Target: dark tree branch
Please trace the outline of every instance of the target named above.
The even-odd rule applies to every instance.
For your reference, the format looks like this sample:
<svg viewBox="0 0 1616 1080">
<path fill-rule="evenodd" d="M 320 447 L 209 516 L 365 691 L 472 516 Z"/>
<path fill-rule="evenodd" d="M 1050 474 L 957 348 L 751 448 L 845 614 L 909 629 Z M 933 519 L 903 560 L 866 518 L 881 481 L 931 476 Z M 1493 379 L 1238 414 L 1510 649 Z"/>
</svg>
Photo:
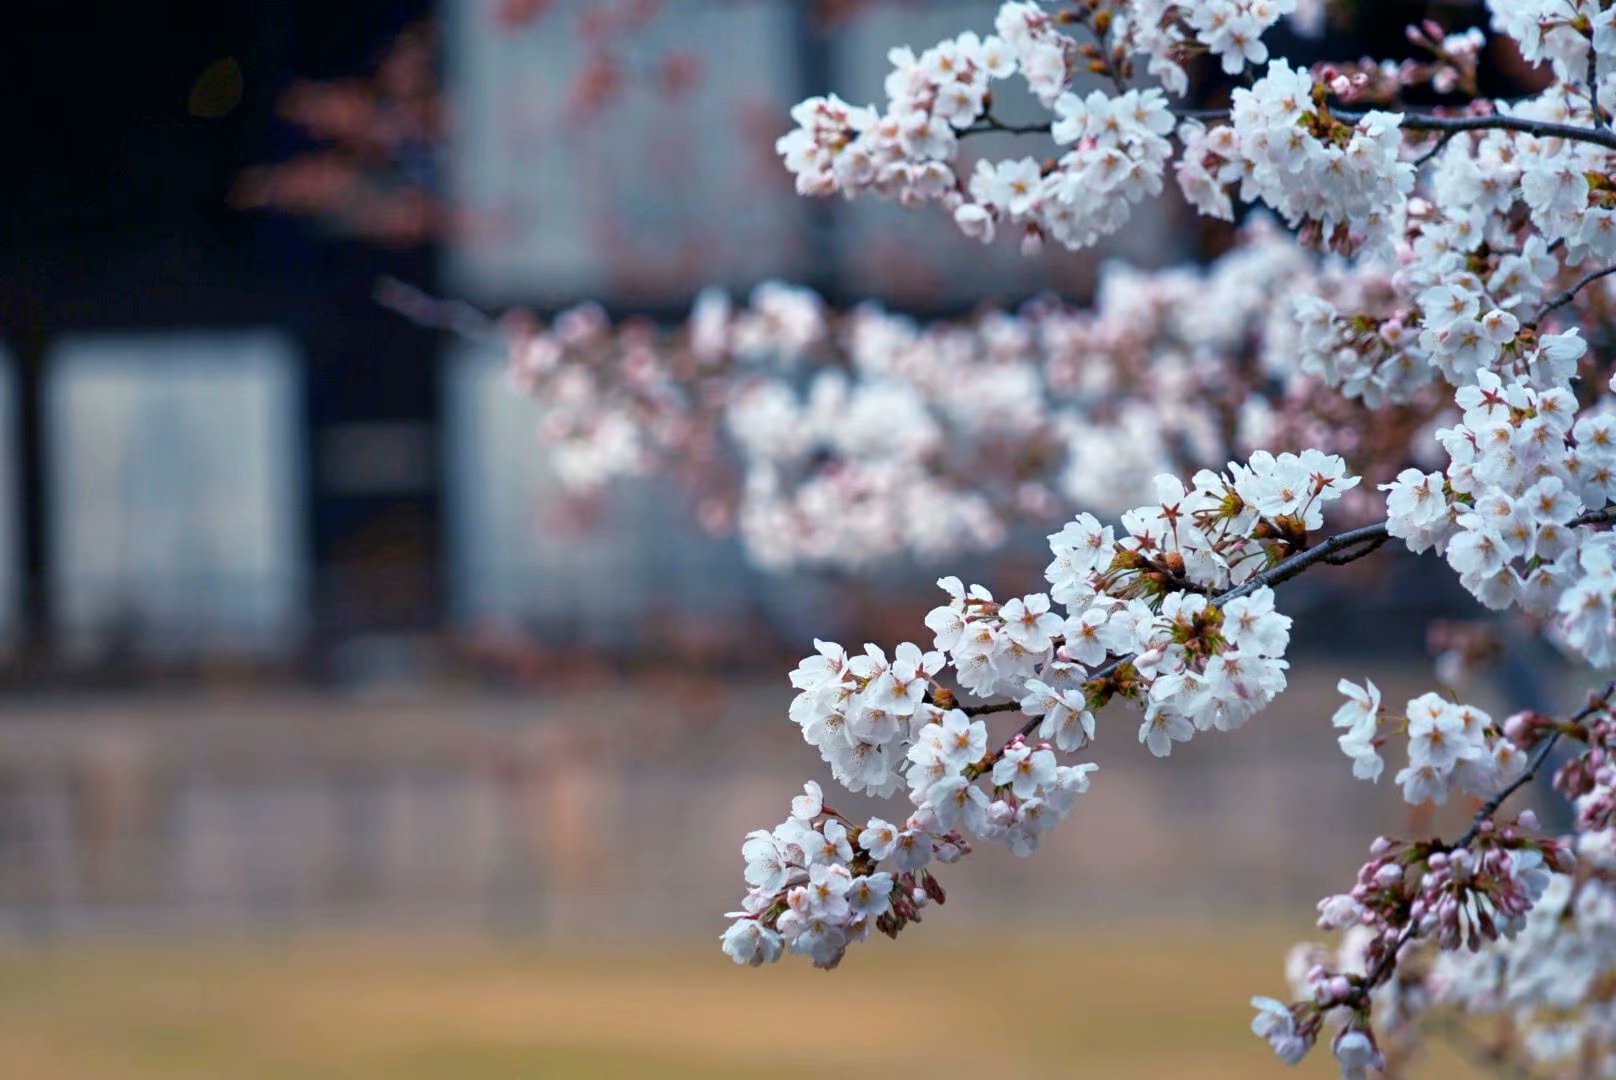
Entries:
<svg viewBox="0 0 1616 1080">
<path fill-rule="evenodd" d="M 1323 560 L 1328 565 L 1344 565 L 1367 555 L 1387 542 L 1391 538 L 1389 534 L 1375 536 L 1364 539 L 1362 550 L 1347 551 L 1326 556 Z"/>
<path fill-rule="evenodd" d="M 1373 552 L 1389 538 L 1386 524 L 1382 522 L 1336 534 L 1325 539 L 1316 546 L 1295 554 L 1268 568 L 1255 574 L 1244 582 L 1216 598 L 1215 602 L 1220 604 L 1247 595 L 1264 586 L 1272 586 L 1294 578 L 1318 562 L 1340 565 L 1362 558 Z"/>
<path fill-rule="evenodd" d="M 1606 129 L 1582 127 L 1497 114 L 1449 117 L 1418 113 L 1402 113 L 1401 130 L 1444 133 L 1448 137 L 1466 132 L 1496 130 L 1506 130 L 1543 138 L 1555 138 L 1588 143 L 1616 150 L 1616 133 Z M 1334 111 L 1330 114 L 1343 122 L 1357 123 L 1365 114 Z"/>
<path fill-rule="evenodd" d="M 970 126 L 959 131 L 958 136 L 996 132 L 1014 134 L 1049 134 L 1052 129 L 1052 122 L 1047 122 L 1017 125 L 1006 123 L 989 113 L 985 115 Z"/>
<path fill-rule="evenodd" d="M 1013 711 L 1019 708 L 1019 702 L 1011 700 L 1002 702 L 962 707 L 961 711 L 970 716 L 976 716 L 1001 712 Z"/>
<path fill-rule="evenodd" d="M 1405 112 L 1400 114 L 1402 131 L 1438 133 L 1442 135 L 1437 148 L 1458 134 L 1477 131 L 1504 130 L 1545 138 L 1556 138 L 1592 144 L 1616 151 L 1616 131 L 1536 120 L 1501 114 L 1446 116 L 1422 113 Z M 1052 128 L 1051 122 L 1016 125 L 1006 124 L 989 115 L 959 133 L 965 135 L 994 131 L 1017 134 L 1048 134 Z M 1174 110 L 1178 118 L 1215 122 L 1227 120 L 1230 114 L 1228 109 Z M 1345 123 L 1354 124 L 1365 118 L 1366 113 L 1332 110 L 1329 115 Z M 1432 152 L 1418 160 L 1422 164 L 1430 157 Z"/>
</svg>

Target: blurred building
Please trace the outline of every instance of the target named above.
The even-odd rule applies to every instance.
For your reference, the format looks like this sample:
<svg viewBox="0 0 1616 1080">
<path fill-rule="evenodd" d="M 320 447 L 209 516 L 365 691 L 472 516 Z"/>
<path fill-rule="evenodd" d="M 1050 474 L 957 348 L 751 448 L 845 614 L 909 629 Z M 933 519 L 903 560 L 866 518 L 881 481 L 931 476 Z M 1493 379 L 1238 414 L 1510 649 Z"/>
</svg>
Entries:
<svg viewBox="0 0 1616 1080">
<path fill-rule="evenodd" d="M 383 275 L 493 308 L 522 303 L 546 312 L 587 297 L 672 319 L 706 281 L 741 291 L 770 276 L 809 282 L 840 304 L 872 296 L 914 312 L 955 312 L 1052 288 L 1080 298 L 1108 253 L 1161 263 L 1193 249 L 1193 238 L 1155 211 L 1103 253 L 1022 258 L 1010 241 L 986 249 L 941 227 L 935 213 L 796 197 L 771 148 L 796 100 L 832 87 L 854 102 L 879 101 L 887 48 L 937 39 L 992 12 L 973 0 L 820 4 L 782 0 L 524 4 L 507 0 L 205 3 L 185 0 L 95 14 L 96 34 L 77 33 L 77 11 L 28 0 L 2 58 L 19 87 L 2 105 L 11 142 L 0 172 L 0 639 L 11 669 L 190 663 L 201 656 L 338 671 L 351 659 L 414 668 L 413 642 L 488 619 L 598 644 L 641 645 L 646 612 L 704 606 L 718 615 L 766 614 L 788 588 L 745 573 L 735 545 L 701 535 L 677 494 L 649 487 L 606 501 L 589 536 L 558 527 L 526 404 L 503 387 L 499 358 L 413 325 L 372 300 Z M 350 80 L 375 69 L 388 44 L 426 21 L 443 44 L 435 62 L 409 70 L 444 82 L 442 138 L 395 139 L 352 152 L 353 176 L 305 169 L 296 197 L 371 212 L 401 192 L 438 207 L 435 227 L 379 243 L 347 220 L 233 209 L 230 196 L 253 166 L 306 154 L 310 127 L 398 126 L 400 111 L 346 116 L 341 92 L 323 115 L 301 98 L 302 127 L 277 114 L 300 79 Z M 1012 120 L 1032 107 L 1006 85 L 995 108 Z"/>
<path fill-rule="evenodd" d="M 431 625 L 441 612 L 438 492 L 432 457 L 438 344 L 375 308 L 368 296 L 377 273 L 429 279 L 431 251 L 387 251 L 345 241 L 296 221 L 237 213 L 226 201 L 243 167 L 293 148 L 274 104 L 296 75 L 337 75 L 365 69 L 379 42 L 429 10 L 424 2 L 214 4 L 180 0 L 135 9 L 22 2 L 0 52 L 13 87 L 2 104 L 9 146 L 0 168 L 0 596 L 12 671 L 59 671 L 64 664 L 174 663 L 203 654 L 282 662 L 309 655 L 317 642 L 360 629 L 396 630 Z M 385 459 L 344 465 L 338 452 L 369 439 Z M 398 463 L 399 442 L 418 448 L 417 460 Z"/>
<path fill-rule="evenodd" d="M 13 669 L 184 663 L 202 657 L 340 666 L 350 644 L 404 640 L 488 618 L 606 643 L 632 644 L 646 610 L 695 602 L 732 613 L 760 603 L 733 545 L 698 534 L 677 495 L 632 492 L 607 506 L 594 538 L 549 527 L 543 464 L 535 455 L 526 405 L 503 388 L 498 359 L 411 325 L 370 298 L 382 274 L 495 307 L 518 302 L 547 310 L 585 298 L 673 317 L 703 281 L 742 289 L 771 276 L 811 282 L 840 300 L 877 294 L 905 306 L 954 310 L 985 296 L 1020 296 L 1041 287 L 1087 288 L 1093 261 L 1063 255 L 1028 263 L 1006 246 L 988 255 L 914 214 L 797 199 L 771 151 L 793 101 L 830 85 L 876 100 L 885 48 L 945 32 L 971 4 L 882 3 L 830 25 L 810 3 L 693 1 L 614 24 L 609 4 L 555 3 L 522 20 L 504 0 L 331 4 L 177 1 L 96 15 L 97 33 L 76 33 L 75 12 L 35 0 L 0 50 L 19 90 L 5 96 L 10 146 L 0 178 L 0 641 Z M 436 16 L 450 139 L 414 145 L 374 167 L 383 185 L 418 185 L 452 209 L 452 226 L 405 244 L 379 244 L 329 221 L 231 209 L 230 193 L 248 167 L 304 153 L 310 139 L 276 112 L 299 79 L 342 79 L 370 71 L 394 35 Z M 606 57 L 617 85 L 592 99 Z M 935 266 L 972 268 L 939 278 Z"/>
</svg>

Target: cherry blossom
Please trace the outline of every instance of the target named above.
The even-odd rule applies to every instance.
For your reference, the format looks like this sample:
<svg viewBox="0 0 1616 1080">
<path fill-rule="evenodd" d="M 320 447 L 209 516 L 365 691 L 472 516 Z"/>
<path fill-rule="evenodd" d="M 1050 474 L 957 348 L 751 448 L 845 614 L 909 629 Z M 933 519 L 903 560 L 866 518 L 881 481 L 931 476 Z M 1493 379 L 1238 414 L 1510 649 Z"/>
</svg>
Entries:
<svg viewBox="0 0 1616 1080">
<path fill-rule="evenodd" d="M 1490 0 L 1491 35 L 1423 23 L 1408 30 L 1417 58 L 1294 64 L 1263 34 L 1288 16 L 1299 33 L 1319 31 L 1322 5 L 1281 0 L 1094 0 L 1081 4 L 1010 2 L 939 42 L 891 50 L 880 103 L 848 103 L 828 88 L 794 108 L 776 151 L 803 196 L 890 200 L 982 242 L 1086 249 L 1126 226 L 1147 200 L 1169 199 L 1230 226 L 1228 251 L 1201 269 L 1107 267 L 1087 308 L 1046 298 L 964 320 L 921 322 L 868 305 L 838 313 L 808 290 L 772 282 L 742 302 L 706 291 L 683 326 L 663 330 L 581 305 L 543 324 L 514 316 L 503 325 L 517 385 L 541 403 L 541 437 L 564 484 L 588 492 L 622 476 L 667 472 L 687 478 L 704 519 L 736 531 L 760 566 L 863 565 L 902 555 L 943 563 L 997 546 L 1028 520 L 1049 528 L 1045 581 L 969 584 L 950 574 L 912 641 L 851 648 L 824 640 L 790 673 L 789 718 L 844 790 L 893 804 L 860 824 L 809 784 L 780 824 L 742 839 L 744 896 L 720 944 L 736 964 L 764 965 L 791 953 L 832 968 L 873 929 L 895 937 L 948 899 L 939 877 L 984 842 L 1027 856 L 1077 810 L 1098 766 L 1073 754 L 1133 752 L 1167 759 L 1182 742 L 1260 738 L 1260 712 L 1286 690 L 1291 633 L 1282 587 L 1296 576 L 1385 553 L 1450 573 L 1482 609 L 1554 644 L 1575 672 L 1616 664 L 1616 394 L 1604 328 L 1616 266 L 1616 16 L 1589 0 Z M 1499 720 L 1439 686 L 1397 708 L 1358 673 L 1319 738 L 1335 737 L 1355 777 L 1375 782 L 1393 761 L 1393 787 L 1409 805 L 1459 803 L 1474 814 L 1462 834 L 1377 837 L 1349 889 L 1319 901 L 1318 925 L 1341 940 L 1296 952 L 1290 1000 L 1255 997 L 1252 1031 L 1289 1064 L 1326 1040 L 1343 1076 L 1356 1077 L 1406 1061 L 1437 1017 L 1494 1013 L 1508 1020 L 1510 1061 L 1568 1076 L 1611 1071 L 1616 1039 L 1608 998 L 1616 979 L 1616 686 L 1564 716 L 1529 710 Z M 1576 819 L 1564 837 L 1505 804 L 1548 769 Z M 1492 56 L 1513 46 L 1546 84 L 1506 100 L 1482 96 Z M 1190 99 L 1195 63 L 1235 77 L 1227 106 Z M 1001 115 L 1004 82 L 1024 87 L 1022 115 Z M 1414 88 L 1436 92 L 1445 105 L 1410 108 Z M 394 300 L 429 322 L 437 313 L 411 296 Z"/>
</svg>

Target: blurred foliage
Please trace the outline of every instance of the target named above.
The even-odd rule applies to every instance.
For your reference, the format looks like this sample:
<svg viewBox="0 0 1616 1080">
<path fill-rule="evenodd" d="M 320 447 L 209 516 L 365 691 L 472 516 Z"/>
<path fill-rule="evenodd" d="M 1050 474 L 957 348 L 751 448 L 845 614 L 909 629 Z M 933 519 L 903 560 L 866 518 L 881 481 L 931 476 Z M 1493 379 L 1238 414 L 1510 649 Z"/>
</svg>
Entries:
<svg viewBox="0 0 1616 1080">
<path fill-rule="evenodd" d="M 343 78 L 298 80 L 280 96 L 276 112 L 307 143 L 305 148 L 281 161 L 254 166 L 242 172 L 230 197 L 239 210 L 265 210 L 317 220 L 334 230 L 387 247 L 410 248 L 437 242 L 459 228 L 457 209 L 447 200 L 443 178 L 447 123 L 442 78 L 442 35 L 438 19 L 427 19 L 410 26 L 380 46 L 372 70 Z M 571 35 L 579 58 L 575 79 L 559 109 L 574 123 L 595 118 L 625 94 L 639 92 L 675 101 L 699 84 L 705 73 L 700 56 L 677 48 L 657 52 L 643 47 L 643 32 L 658 20 L 677 20 L 676 6 L 664 0 L 609 0 L 563 11 L 553 0 L 503 0 L 493 11 L 501 33 L 545 32 Z M 830 31 L 870 7 L 915 0 L 801 0 L 809 23 Z M 230 97 L 230 72 L 208 70 L 193 93 L 193 113 L 205 115 Z"/>
</svg>

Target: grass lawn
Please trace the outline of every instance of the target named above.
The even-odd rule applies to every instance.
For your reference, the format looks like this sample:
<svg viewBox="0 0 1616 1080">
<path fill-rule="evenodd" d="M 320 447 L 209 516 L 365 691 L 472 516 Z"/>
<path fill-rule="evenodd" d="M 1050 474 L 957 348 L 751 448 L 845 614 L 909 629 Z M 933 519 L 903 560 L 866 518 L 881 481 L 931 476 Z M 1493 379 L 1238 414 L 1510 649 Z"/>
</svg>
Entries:
<svg viewBox="0 0 1616 1080">
<path fill-rule="evenodd" d="M 6 1075 L 41 1080 L 88 1077 L 245 1077 L 810 1076 L 1326 1077 L 1336 1075 L 1326 1050 L 1300 1070 L 1285 1070 L 1246 1029 L 1252 993 L 1279 993 L 1285 934 L 1142 925 L 1104 932 L 958 947 L 926 943 L 923 927 L 897 946 L 883 940 L 854 950 L 843 970 L 826 975 L 798 961 L 759 971 L 734 968 L 715 949 L 584 941 L 569 947 L 453 938 L 298 936 L 285 940 L 76 944 L 0 949 L 0 1056 Z M 1474 1076 L 1451 1057 L 1436 1056 L 1417 1075 Z"/>
</svg>

